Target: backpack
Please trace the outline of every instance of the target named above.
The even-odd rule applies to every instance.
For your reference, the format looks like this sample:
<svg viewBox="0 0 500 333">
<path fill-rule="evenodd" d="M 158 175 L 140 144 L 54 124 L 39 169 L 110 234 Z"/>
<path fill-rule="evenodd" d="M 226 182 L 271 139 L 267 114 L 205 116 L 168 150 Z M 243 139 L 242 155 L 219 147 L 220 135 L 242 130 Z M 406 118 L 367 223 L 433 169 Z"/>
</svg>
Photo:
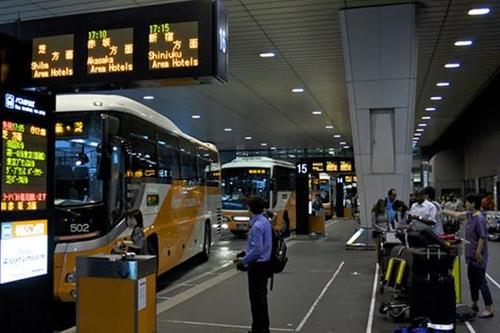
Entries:
<svg viewBox="0 0 500 333">
<path fill-rule="evenodd" d="M 287 248 L 286 243 L 280 233 L 273 229 L 272 228 L 273 233 L 272 234 L 272 241 L 271 262 L 271 266 L 272 274 L 277 273 L 281 273 L 284 269 L 287 263 L 288 259 L 286 255 L 287 253 Z"/>
<path fill-rule="evenodd" d="M 270 266 L 270 277 L 271 279 L 270 290 L 273 290 L 274 276 L 275 273 L 281 273 L 284 269 L 288 261 L 288 257 L 286 256 L 287 250 L 286 242 L 283 238 L 280 233 L 273 229 L 272 230 L 272 246 Z"/>
</svg>

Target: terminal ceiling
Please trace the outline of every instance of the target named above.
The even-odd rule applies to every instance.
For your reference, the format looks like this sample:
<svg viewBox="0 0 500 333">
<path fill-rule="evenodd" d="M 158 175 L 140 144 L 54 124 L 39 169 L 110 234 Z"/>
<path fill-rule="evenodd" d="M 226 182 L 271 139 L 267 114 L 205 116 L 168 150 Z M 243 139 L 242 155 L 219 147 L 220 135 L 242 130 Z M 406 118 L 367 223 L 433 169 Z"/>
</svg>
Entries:
<svg viewBox="0 0 500 333">
<path fill-rule="evenodd" d="M 213 142 L 221 149 L 304 148 L 338 148 L 343 140 L 351 145 L 351 137 L 343 55 L 338 11 L 344 8 L 388 4 L 409 3 L 405 0 L 224 0 L 229 17 L 229 45 L 230 49 L 229 82 L 224 85 L 205 85 L 119 91 L 115 92 L 135 99 L 157 110 L 170 118 L 185 132 L 200 139 Z M 492 9 L 489 15 L 478 17 L 467 16 L 467 11 L 479 2 L 464 0 L 424 0 L 419 2 L 418 23 L 418 62 L 416 124 L 420 123 L 422 116 L 431 116 L 421 141 L 422 146 L 431 145 L 462 112 L 499 68 L 500 60 L 500 1 L 486 0 L 480 2 Z M 128 0 L 2 0 L 0 4 L 0 23 L 12 22 L 19 17 L 25 20 L 164 3 L 176 1 Z M 455 47 L 454 42 L 462 39 L 473 39 L 473 46 Z M 444 63 L 459 61 L 462 67 L 454 70 L 444 69 Z M 275 58 L 260 58 L 259 53 L 268 51 L 276 52 Z M 436 87 L 436 82 L 450 81 L 450 87 Z M 291 88 L 304 88 L 304 93 L 292 93 Z M 441 101 L 431 101 L 430 96 L 443 96 Z M 153 95 L 155 100 L 142 100 L 145 95 Z M 424 111 L 429 107 L 437 107 L 435 112 Z M 322 115 L 313 115 L 312 111 L 322 111 Z M 202 119 L 191 119 L 196 113 Z M 251 136 L 253 140 L 245 140 L 245 136 Z"/>
</svg>

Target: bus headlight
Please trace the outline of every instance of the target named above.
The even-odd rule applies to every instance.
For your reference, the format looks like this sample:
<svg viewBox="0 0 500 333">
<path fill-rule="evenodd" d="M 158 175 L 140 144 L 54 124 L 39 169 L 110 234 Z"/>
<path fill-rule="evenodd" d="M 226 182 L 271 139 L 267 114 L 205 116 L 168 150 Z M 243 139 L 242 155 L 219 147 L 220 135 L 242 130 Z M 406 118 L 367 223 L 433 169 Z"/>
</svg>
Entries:
<svg viewBox="0 0 500 333">
<path fill-rule="evenodd" d="M 248 222 L 250 219 L 250 217 L 246 216 L 234 216 L 233 219 L 234 221 L 239 222 Z"/>
<path fill-rule="evenodd" d="M 66 275 L 66 279 L 65 279 L 67 283 L 76 283 L 76 276 L 75 272 L 71 272 Z"/>
<path fill-rule="evenodd" d="M 222 229 L 229 229 L 229 227 L 227 223 L 224 223 L 221 225 Z"/>
</svg>

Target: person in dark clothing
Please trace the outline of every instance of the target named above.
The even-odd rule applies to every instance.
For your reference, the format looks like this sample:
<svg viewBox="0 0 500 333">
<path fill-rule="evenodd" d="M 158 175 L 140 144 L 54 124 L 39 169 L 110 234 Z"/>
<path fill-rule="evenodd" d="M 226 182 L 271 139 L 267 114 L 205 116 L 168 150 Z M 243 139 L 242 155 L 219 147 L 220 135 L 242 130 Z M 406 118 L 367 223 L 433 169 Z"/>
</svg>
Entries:
<svg viewBox="0 0 500 333">
<path fill-rule="evenodd" d="M 252 333 L 270 333 L 270 328 L 267 297 L 267 282 L 271 275 L 271 268 L 270 264 L 272 247 L 272 227 L 268 220 L 264 215 L 264 201 L 259 197 L 251 197 L 248 202 L 248 207 L 251 215 L 249 236 L 248 237 L 245 252 L 242 252 L 234 262 L 238 270 L 247 270 L 248 274 L 248 286 L 252 317 Z"/>
</svg>

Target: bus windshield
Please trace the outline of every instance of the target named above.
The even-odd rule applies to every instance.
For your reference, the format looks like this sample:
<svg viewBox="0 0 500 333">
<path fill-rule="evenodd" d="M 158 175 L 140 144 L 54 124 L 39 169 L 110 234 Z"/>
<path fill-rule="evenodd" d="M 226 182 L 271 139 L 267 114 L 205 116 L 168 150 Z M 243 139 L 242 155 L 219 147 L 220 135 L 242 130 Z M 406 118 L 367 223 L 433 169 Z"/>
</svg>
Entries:
<svg viewBox="0 0 500 333">
<path fill-rule="evenodd" d="M 222 170 L 222 209 L 243 210 L 247 209 L 244 199 L 253 196 L 258 196 L 264 199 L 265 206 L 269 207 L 270 177 L 270 168 L 228 168 Z"/>
<path fill-rule="evenodd" d="M 78 117 L 76 112 L 69 115 L 59 115 L 56 122 L 55 173 L 56 185 L 55 206 L 78 206 L 92 204 L 102 201 L 103 197 L 103 182 L 97 177 L 101 155 L 99 147 L 101 143 L 101 134 L 99 117 L 95 114 L 84 117 L 86 118 Z"/>
</svg>

